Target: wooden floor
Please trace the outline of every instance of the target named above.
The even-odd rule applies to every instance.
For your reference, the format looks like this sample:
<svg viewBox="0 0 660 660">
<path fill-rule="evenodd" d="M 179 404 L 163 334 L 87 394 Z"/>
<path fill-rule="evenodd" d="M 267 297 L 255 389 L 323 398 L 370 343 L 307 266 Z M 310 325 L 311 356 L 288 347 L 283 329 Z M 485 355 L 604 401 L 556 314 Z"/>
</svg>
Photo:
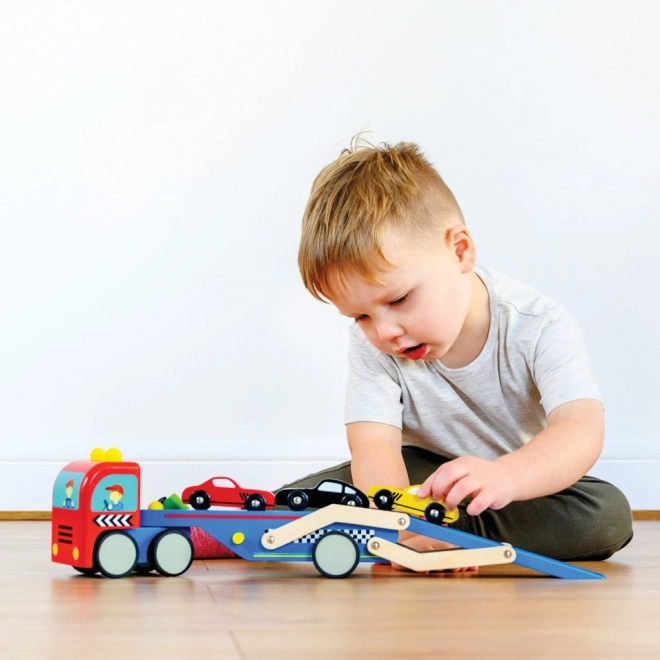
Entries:
<svg viewBox="0 0 660 660">
<path fill-rule="evenodd" d="M 660 658 L 660 521 L 636 521 L 634 542 L 609 561 L 581 564 L 607 575 L 607 581 L 571 581 L 544 577 L 513 566 L 482 568 L 479 573 L 417 575 L 398 572 L 386 566 L 361 566 L 346 580 L 323 579 L 310 564 L 259 564 L 233 560 L 197 562 L 179 579 L 154 576 L 119 579 L 87 578 L 49 560 L 49 522 L 0 522 L 0 659 L 26 658 L 74 660 L 78 658 L 123 660 L 133 658 L 258 659 L 367 658 L 538 659 L 602 659 Z"/>
</svg>

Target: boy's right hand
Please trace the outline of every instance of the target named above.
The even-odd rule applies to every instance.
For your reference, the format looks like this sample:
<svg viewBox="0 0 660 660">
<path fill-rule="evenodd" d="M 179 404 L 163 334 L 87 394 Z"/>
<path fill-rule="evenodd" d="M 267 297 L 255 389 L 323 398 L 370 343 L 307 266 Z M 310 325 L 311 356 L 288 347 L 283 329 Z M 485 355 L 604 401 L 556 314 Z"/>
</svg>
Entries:
<svg viewBox="0 0 660 660">
<path fill-rule="evenodd" d="M 449 543 L 403 530 L 399 534 L 399 543 L 419 552 L 424 552 L 451 549 L 459 547 Z M 478 571 L 478 567 L 464 567 L 460 568 L 445 569 L 446 572 L 456 573 L 461 572 L 474 572 Z M 410 571 L 408 568 L 394 562 L 392 562 L 392 566 L 397 570 Z M 429 571 L 418 571 L 421 573 L 429 573 Z"/>
</svg>

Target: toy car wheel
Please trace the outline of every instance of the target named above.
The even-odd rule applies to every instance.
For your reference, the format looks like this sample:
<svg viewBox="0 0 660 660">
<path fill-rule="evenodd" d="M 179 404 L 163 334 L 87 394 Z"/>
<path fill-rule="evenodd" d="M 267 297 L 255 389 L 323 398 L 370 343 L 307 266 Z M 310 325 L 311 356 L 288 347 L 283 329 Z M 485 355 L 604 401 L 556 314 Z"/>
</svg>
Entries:
<svg viewBox="0 0 660 660">
<path fill-rule="evenodd" d="M 445 515 L 445 508 L 440 504 L 435 502 L 430 504 L 429 504 L 425 511 L 425 516 L 426 520 L 430 522 L 439 524 L 443 522 Z"/>
<path fill-rule="evenodd" d="M 262 495 L 258 494 L 252 494 L 247 497 L 245 504 L 245 509 L 252 511 L 262 511 L 266 509 L 266 500 Z"/>
<path fill-rule="evenodd" d="M 138 556 L 138 546 L 134 539 L 127 532 L 115 531 L 106 534 L 99 538 L 95 550 L 95 565 L 104 576 L 111 578 L 119 578 L 132 573 L 137 564 Z"/>
<path fill-rule="evenodd" d="M 309 500 L 308 495 L 304 491 L 298 490 L 293 490 L 288 494 L 287 499 L 287 504 L 289 508 L 295 511 L 301 511 L 307 508 Z"/>
<path fill-rule="evenodd" d="M 188 536 L 178 531 L 167 530 L 157 535 L 151 543 L 148 552 L 150 564 L 154 567 L 157 572 L 166 577 L 175 577 L 187 571 L 193 560 L 193 546 Z"/>
<path fill-rule="evenodd" d="M 393 494 L 389 490 L 385 489 L 381 489 L 374 495 L 373 500 L 377 508 L 383 510 L 391 510 L 393 506 L 394 500 Z"/>
<path fill-rule="evenodd" d="M 189 499 L 189 502 L 192 507 L 197 510 L 205 510 L 210 508 L 211 504 L 211 499 L 207 492 L 200 490 L 192 493 Z"/>
<path fill-rule="evenodd" d="M 362 505 L 361 498 L 358 496 L 350 495 L 346 495 L 341 499 L 341 504 L 349 506 L 359 507 Z"/>
<path fill-rule="evenodd" d="M 318 571 L 327 578 L 343 578 L 351 574 L 359 563 L 360 553 L 357 543 L 350 535 L 340 531 L 330 531 L 322 536 L 315 544 L 312 554 L 313 562 Z"/>
</svg>

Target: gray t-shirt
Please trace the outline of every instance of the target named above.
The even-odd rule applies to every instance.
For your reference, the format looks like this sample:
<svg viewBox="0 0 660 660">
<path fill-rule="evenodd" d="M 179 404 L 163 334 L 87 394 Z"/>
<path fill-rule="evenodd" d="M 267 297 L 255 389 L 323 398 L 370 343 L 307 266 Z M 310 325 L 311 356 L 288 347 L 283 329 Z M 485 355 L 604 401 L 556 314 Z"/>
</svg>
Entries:
<svg viewBox="0 0 660 660">
<path fill-rule="evenodd" d="M 349 367 L 345 416 L 346 424 L 361 421 L 385 423 L 402 429 L 404 445 L 420 447 L 450 458 L 469 455 L 492 459 L 519 448 L 545 428 L 547 415 L 559 405 L 582 398 L 601 399 L 597 381 L 592 371 L 588 354 L 577 322 L 562 306 L 528 286 L 491 269 L 478 267 L 474 269 L 488 290 L 491 317 L 488 338 L 480 355 L 469 365 L 456 369 L 447 368 L 438 360 L 428 362 L 390 356 L 373 347 L 355 322 L 350 329 Z"/>
</svg>

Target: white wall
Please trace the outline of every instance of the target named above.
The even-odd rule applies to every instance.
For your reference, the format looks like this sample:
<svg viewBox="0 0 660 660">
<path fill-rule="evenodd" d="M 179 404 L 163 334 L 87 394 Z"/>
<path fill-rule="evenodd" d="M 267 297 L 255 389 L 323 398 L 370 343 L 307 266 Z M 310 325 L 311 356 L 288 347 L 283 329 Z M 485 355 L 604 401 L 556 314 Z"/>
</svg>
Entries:
<svg viewBox="0 0 660 660">
<path fill-rule="evenodd" d="M 342 421 L 347 321 L 309 296 L 298 279 L 296 257 L 300 218 L 313 177 L 359 129 L 371 130 L 372 141 L 418 141 L 455 191 L 480 248 L 480 261 L 522 279 L 564 302 L 581 319 L 607 401 L 608 437 L 604 458 L 593 471 L 620 483 L 636 508 L 660 508 L 658 423 L 659 295 L 660 4 L 656 2 L 348 2 L 326 1 L 52 3 L 4 0 L 0 9 L 0 509 L 47 509 L 53 477 L 66 461 L 85 456 L 93 446 L 120 446 L 125 456 L 146 463 L 156 496 L 219 472 L 269 486 L 347 457 Z"/>
</svg>

